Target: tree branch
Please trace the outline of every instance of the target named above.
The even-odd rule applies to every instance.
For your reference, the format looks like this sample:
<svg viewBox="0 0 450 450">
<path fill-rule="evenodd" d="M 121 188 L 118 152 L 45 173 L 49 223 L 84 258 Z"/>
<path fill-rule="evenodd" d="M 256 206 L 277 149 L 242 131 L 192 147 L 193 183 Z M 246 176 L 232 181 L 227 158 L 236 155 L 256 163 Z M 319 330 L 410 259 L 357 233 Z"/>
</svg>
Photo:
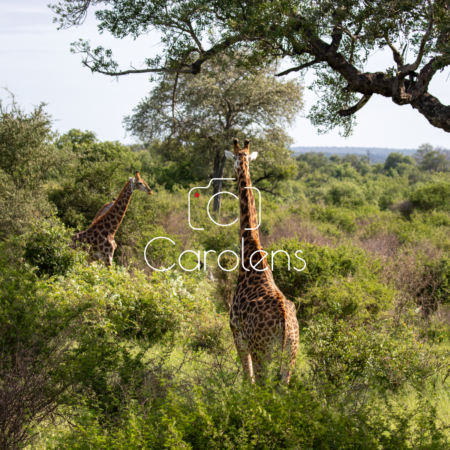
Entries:
<svg viewBox="0 0 450 450">
<path fill-rule="evenodd" d="M 284 76 L 292 72 L 299 71 L 312 66 L 320 62 L 316 59 L 314 59 L 314 60 L 307 63 L 305 63 L 297 67 L 291 68 L 279 73 L 275 75 L 277 77 Z"/>
<path fill-rule="evenodd" d="M 280 194 L 274 192 L 266 188 L 258 187 L 256 188 L 261 191 L 267 192 L 275 196 L 277 196 L 283 198 L 284 200 L 288 200 L 285 197 Z"/>
<path fill-rule="evenodd" d="M 332 39 L 332 41 L 329 47 L 328 51 L 332 53 L 336 53 L 340 45 L 342 38 L 343 31 L 342 30 L 341 24 L 339 24 L 334 27 L 331 35 Z"/>
<path fill-rule="evenodd" d="M 187 26 L 188 24 L 189 30 L 189 34 L 191 35 L 195 42 L 201 54 L 204 51 L 203 47 L 196 34 L 195 34 L 194 30 L 190 21 L 186 21 Z"/>
<path fill-rule="evenodd" d="M 193 73 L 192 70 L 184 70 L 164 68 L 148 69 L 138 69 L 130 70 L 115 72 L 109 72 L 98 69 L 91 67 L 87 61 L 83 61 L 83 65 L 95 72 L 111 76 L 121 76 L 130 74 L 145 73 L 184 73 L 189 74 Z"/>
<path fill-rule="evenodd" d="M 365 106 L 368 102 L 372 96 L 372 94 L 365 94 L 357 104 L 347 109 L 342 109 L 338 111 L 338 115 L 342 117 L 346 117 L 354 114 Z"/>
<path fill-rule="evenodd" d="M 433 28 L 434 20 L 433 6 L 430 0 L 427 0 L 429 7 L 429 21 L 428 28 L 421 40 L 421 43 L 419 48 L 419 52 L 417 56 L 416 61 L 412 64 L 407 65 L 401 68 L 401 74 L 406 75 L 410 72 L 415 71 L 419 66 L 422 60 L 424 52 L 425 45 L 429 38 Z"/>
<path fill-rule="evenodd" d="M 402 56 L 395 46 L 392 43 L 387 33 L 386 32 L 385 38 L 387 43 L 393 54 L 393 58 L 396 63 L 398 68 L 402 66 L 404 63 L 403 57 Z"/>
</svg>

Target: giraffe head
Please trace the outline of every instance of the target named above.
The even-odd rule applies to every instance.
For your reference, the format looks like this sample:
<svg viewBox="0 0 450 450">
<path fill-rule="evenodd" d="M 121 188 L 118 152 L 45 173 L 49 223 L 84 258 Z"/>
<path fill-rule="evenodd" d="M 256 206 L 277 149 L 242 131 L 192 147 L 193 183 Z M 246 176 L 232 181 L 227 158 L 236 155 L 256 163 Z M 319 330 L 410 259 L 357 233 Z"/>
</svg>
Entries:
<svg viewBox="0 0 450 450">
<path fill-rule="evenodd" d="M 247 138 L 244 142 L 244 148 L 242 149 L 240 148 L 238 139 L 235 138 L 233 141 L 234 145 L 233 152 L 225 151 L 226 158 L 234 161 L 234 169 L 237 174 L 244 169 L 248 170 L 249 162 L 257 158 L 258 154 L 259 153 L 255 152 L 249 153 L 249 144 L 250 142 Z"/>
<path fill-rule="evenodd" d="M 137 190 L 136 189 L 141 191 L 146 192 L 151 195 L 153 194 L 152 190 L 140 176 L 138 171 L 135 172 L 135 176 L 134 178 L 130 177 L 130 180 L 132 187 L 133 190 Z"/>
</svg>

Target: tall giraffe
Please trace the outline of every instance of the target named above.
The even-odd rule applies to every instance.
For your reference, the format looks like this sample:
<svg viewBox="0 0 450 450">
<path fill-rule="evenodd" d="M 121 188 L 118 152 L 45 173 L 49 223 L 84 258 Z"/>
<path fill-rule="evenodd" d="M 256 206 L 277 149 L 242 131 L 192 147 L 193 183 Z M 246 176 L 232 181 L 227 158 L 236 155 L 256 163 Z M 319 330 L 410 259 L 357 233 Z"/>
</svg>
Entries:
<svg viewBox="0 0 450 450">
<path fill-rule="evenodd" d="M 104 204 L 101 208 L 97 213 L 92 222 L 92 223 L 96 221 L 96 219 L 108 211 L 112 206 L 114 204 L 115 198 L 113 198 L 113 201 L 108 203 Z"/>
<path fill-rule="evenodd" d="M 264 374 L 264 366 L 270 362 L 274 348 L 281 350 L 282 358 L 289 357 L 289 362 L 280 366 L 280 379 L 288 385 L 299 347 L 299 328 L 294 304 L 285 297 L 276 285 L 259 238 L 258 221 L 249 171 L 249 162 L 257 157 L 257 152 L 249 154 L 249 141 L 245 140 L 244 148 L 240 149 L 238 140 L 234 138 L 234 152 L 225 151 L 226 158 L 234 160 L 234 168 L 238 178 L 240 213 L 240 243 L 242 260 L 236 290 L 230 309 L 230 325 L 236 348 L 243 364 L 244 373 L 252 382 L 261 381 Z"/>
<path fill-rule="evenodd" d="M 118 197 L 111 206 L 107 204 L 100 210 L 90 227 L 85 231 L 77 233 L 72 237 L 72 246 L 75 247 L 78 242 L 90 244 L 90 261 L 98 259 L 102 260 L 106 265 L 111 266 L 114 252 L 117 246 L 114 240 L 115 235 L 124 217 L 130 202 L 133 191 L 137 189 L 148 193 L 153 194 L 150 188 L 140 176 L 136 171 L 135 178 L 130 177 Z"/>
</svg>

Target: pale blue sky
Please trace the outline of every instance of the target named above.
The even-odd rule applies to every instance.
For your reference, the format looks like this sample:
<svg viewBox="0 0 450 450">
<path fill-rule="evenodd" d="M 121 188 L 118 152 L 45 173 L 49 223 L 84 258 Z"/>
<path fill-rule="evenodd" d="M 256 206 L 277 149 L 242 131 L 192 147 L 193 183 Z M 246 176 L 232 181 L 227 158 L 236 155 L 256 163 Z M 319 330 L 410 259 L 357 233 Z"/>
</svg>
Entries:
<svg viewBox="0 0 450 450">
<path fill-rule="evenodd" d="M 93 45 L 102 45 L 107 48 L 111 47 L 124 67 L 130 63 L 139 68 L 144 58 L 157 52 L 158 40 L 156 35 L 149 35 L 134 41 L 130 39 L 116 40 L 108 35 L 99 35 L 92 13 L 82 27 L 58 31 L 52 21 L 53 14 L 46 6 L 50 0 L 0 0 L 0 87 L 6 87 L 17 96 L 18 102 L 27 109 L 42 102 L 48 103 L 47 111 L 52 115 L 55 121 L 54 127 L 61 132 L 74 128 L 93 130 L 101 140 L 118 140 L 129 143 L 132 139 L 125 137 L 122 120 L 151 88 L 146 74 L 122 77 L 117 81 L 103 75 L 93 74 L 80 63 L 80 55 L 70 54 L 70 43 L 80 38 L 90 39 Z M 299 118 L 290 131 L 297 146 L 351 146 L 405 148 L 415 148 L 425 142 L 450 148 L 450 135 L 431 126 L 425 118 L 408 106 L 396 106 L 391 100 L 375 95 L 367 106 L 357 114 L 358 125 L 353 136 L 347 139 L 341 138 L 336 131 L 320 136 L 306 118 Z M 448 70 L 443 73 L 437 74 L 430 87 L 430 92 L 437 95 L 443 103 L 450 104 L 450 78 L 447 82 Z M 376 71 L 393 64 L 388 52 L 378 52 L 373 63 L 365 69 Z M 315 94 L 306 90 L 305 100 L 307 110 L 315 103 Z M 7 94 L 2 90 L 0 97 L 6 101 Z"/>
</svg>

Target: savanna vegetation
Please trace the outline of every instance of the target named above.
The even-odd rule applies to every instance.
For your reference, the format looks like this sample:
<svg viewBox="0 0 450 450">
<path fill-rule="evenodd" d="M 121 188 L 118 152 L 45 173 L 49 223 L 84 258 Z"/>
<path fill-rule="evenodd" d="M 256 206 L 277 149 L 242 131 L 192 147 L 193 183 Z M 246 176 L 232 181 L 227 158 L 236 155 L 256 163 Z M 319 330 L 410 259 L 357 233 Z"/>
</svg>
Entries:
<svg viewBox="0 0 450 450">
<path fill-rule="evenodd" d="M 289 140 L 249 128 L 253 149 L 262 153 L 252 168 L 252 178 L 261 191 L 261 237 L 266 250 L 275 252 L 273 274 L 280 289 L 295 303 L 301 328 L 301 353 L 289 389 L 279 385 L 271 369 L 264 385 L 252 386 L 244 381 L 228 325 L 228 310 L 236 279 L 235 258 L 229 251 L 221 256 L 219 268 L 216 257 L 227 249 L 239 253 L 238 224 L 220 228 L 208 219 L 206 208 L 214 187 L 191 191 L 191 222 L 200 232 L 188 226 L 188 193 L 194 186 L 207 186 L 214 166 L 214 151 L 207 152 L 203 130 L 188 135 L 157 136 L 135 146 L 99 141 L 94 132 L 74 130 L 62 135 L 53 132 L 51 119 L 42 105 L 27 113 L 15 102 L 1 106 L 0 135 L 0 449 L 378 449 L 445 449 L 450 445 L 450 301 L 450 165 L 446 150 L 420 145 L 414 158 L 393 152 L 383 164 L 369 164 L 367 158 L 355 155 L 327 157 L 317 153 L 289 156 Z M 85 251 L 69 248 L 73 232 L 88 228 L 99 208 L 116 196 L 136 169 L 154 191 L 153 197 L 136 191 L 118 234 L 113 266 L 108 268 L 99 263 L 88 264 Z M 229 224 L 238 216 L 238 204 L 230 194 L 223 194 L 220 209 L 211 215 L 218 223 Z M 151 97 L 134 112 L 140 116 L 126 119 L 130 127 L 142 115 Z M 288 255 L 297 269 L 304 265 L 295 256 L 296 251 L 307 264 L 303 271 L 288 270 Z M 173 240 L 155 240 L 145 254 L 154 271 L 144 261 L 146 243 L 159 236 Z M 285 155 L 274 172 L 270 172 L 273 155 Z M 237 194 L 234 181 L 225 181 L 222 190 Z M 224 177 L 234 177 L 231 164 L 222 166 Z M 220 147 L 224 145 L 218 132 L 212 135 Z M 153 95 L 168 95 L 163 89 Z"/>
</svg>

